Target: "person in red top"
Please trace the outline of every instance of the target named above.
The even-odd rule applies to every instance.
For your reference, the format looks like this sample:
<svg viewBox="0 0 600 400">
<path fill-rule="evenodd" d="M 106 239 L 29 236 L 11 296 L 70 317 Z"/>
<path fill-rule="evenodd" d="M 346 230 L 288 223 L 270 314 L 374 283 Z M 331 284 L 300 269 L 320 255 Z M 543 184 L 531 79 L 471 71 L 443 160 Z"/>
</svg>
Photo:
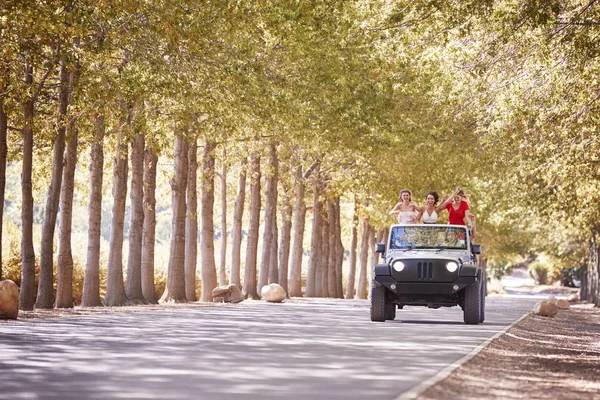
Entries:
<svg viewBox="0 0 600 400">
<path fill-rule="evenodd" d="M 455 194 L 451 203 L 447 205 L 446 209 L 447 209 L 449 214 L 448 219 L 448 224 L 463 225 L 471 225 L 472 235 L 470 236 L 475 237 L 475 216 L 470 212 L 468 202 L 466 201 L 466 197 L 463 190 L 461 189 L 454 193 Z M 464 222 L 466 217 L 470 223 Z"/>
</svg>

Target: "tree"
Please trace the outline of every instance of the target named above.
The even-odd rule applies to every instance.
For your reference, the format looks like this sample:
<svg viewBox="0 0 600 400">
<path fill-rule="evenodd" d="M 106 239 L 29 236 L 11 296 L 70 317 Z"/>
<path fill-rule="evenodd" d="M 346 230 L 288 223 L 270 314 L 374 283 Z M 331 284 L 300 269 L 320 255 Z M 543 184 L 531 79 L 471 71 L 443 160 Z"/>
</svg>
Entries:
<svg viewBox="0 0 600 400">
<path fill-rule="evenodd" d="M 214 224 L 213 220 L 214 212 L 214 185 L 215 163 L 215 155 L 216 143 L 212 140 L 206 140 L 202 162 L 201 207 L 201 245 L 202 267 L 202 284 L 201 301 L 212 301 L 212 291 L 217 285 L 216 266 L 214 252 Z"/>
<path fill-rule="evenodd" d="M 137 132 L 132 143 L 131 162 L 132 177 L 131 180 L 131 220 L 129 232 L 129 252 L 127 268 L 126 294 L 130 303 L 143 304 L 146 302 L 143 295 L 141 274 L 142 262 L 142 250 L 144 217 L 143 200 L 143 191 L 144 153 L 145 145 L 144 134 Z"/>
<path fill-rule="evenodd" d="M 186 200 L 186 204 L 187 210 L 186 214 L 185 241 L 185 288 L 187 301 L 196 302 L 196 279 L 198 227 L 197 174 L 198 167 L 197 156 L 198 147 L 196 141 L 194 140 L 190 142 L 188 158 L 189 165 L 188 170 L 188 180 Z"/>
<path fill-rule="evenodd" d="M 158 303 L 169 302 L 186 302 L 184 258 L 185 256 L 185 230 L 186 208 L 186 197 L 188 162 L 188 141 L 182 134 L 177 134 L 176 138 L 174 154 L 175 162 L 175 174 L 171 182 L 173 213 L 172 231 L 167 279 L 167 287 Z"/>
<path fill-rule="evenodd" d="M 250 216 L 246 252 L 243 291 L 246 298 L 258 299 L 260 298 L 257 292 L 256 268 L 257 266 L 257 253 L 259 234 L 260 208 L 261 201 L 260 196 L 260 180 L 261 176 L 260 163 L 260 156 L 256 151 L 251 155 L 249 172 L 250 174 Z"/>
<path fill-rule="evenodd" d="M 85 307 L 93 307 L 102 305 L 100 298 L 100 246 L 101 234 L 102 190 L 104 156 L 103 145 L 105 129 L 105 117 L 99 114 L 94 117 L 94 136 L 91 144 L 90 157 L 90 173 L 88 217 L 88 241 L 86 263 L 82 301 L 81 305 Z"/>
<path fill-rule="evenodd" d="M 120 130 L 117 139 L 117 146 L 115 152 L 113 176 L 113 203 L 109 252 L 108 261 L 107 287 L 105 296 L 103 302 L 105 306 L 121 306 L 125 304 L 127 300 L 124 287 L 122 253 L 123 246 L 125 207 L 127 191 L 128 151 L 128 146 L 124 138 L 122 131 L 125 127 L 127 121 L 123 116 L 119 122 Z"/>
</svg>

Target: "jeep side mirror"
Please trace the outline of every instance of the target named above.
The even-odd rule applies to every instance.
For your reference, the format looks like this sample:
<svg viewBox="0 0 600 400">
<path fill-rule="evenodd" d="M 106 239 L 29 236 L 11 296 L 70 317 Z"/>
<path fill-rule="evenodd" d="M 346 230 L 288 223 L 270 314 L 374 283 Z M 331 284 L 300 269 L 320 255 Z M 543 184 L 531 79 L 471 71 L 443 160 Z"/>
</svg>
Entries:
<svg viewBox="0 0 600 400">
<path fill-rule="evenodd" d="M 376 252 L 381 254 L 385 253 L 386 249 L 385 243 L 377 243 L 376 246 Z"/>
<path fill-rule="evenodd" d="M 479 244 L 474 244 L 471 246 L 473 254 L 481 254 L 481 245 Z"/>
</svg>

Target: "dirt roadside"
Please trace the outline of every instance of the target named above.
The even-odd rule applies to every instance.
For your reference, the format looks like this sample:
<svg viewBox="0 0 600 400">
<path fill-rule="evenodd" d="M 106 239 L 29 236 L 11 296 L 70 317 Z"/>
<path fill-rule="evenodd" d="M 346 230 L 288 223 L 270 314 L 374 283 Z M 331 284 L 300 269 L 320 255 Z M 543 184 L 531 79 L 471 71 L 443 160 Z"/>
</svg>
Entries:
<svg viewBox="0 0 600 400">
<path fill-rule="evenodd" d="M 418 400 L 464 399 L 600 399 L 600 308 L 595 308 L 589 304 L 577 304 L 568 310 L 562 310 L 553 318 L 539 316 L 530 314 L 501 336 L 494 340 L 473 358 L 455 370 L 447 377 L 418 396 Z"/>
</svg>

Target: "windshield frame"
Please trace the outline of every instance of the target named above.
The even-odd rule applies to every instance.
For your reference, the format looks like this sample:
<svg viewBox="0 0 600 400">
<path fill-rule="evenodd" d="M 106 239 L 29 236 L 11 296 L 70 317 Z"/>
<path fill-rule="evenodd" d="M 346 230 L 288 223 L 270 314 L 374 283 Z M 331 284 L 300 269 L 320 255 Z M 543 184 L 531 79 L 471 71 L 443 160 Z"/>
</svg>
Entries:
<svg viewBox="0 0 600 400">
<path fill-rule="evenodd" d="M 467 227 L 468 226 L 444 224 L 399 224 L 391 226 L 386 248 L 391 251 L 398 251 L 402 252 L 412 250 L 451 250 L 468 251 L 470 247 L 469 233 Z M 446 244 L 439 245 L 434 242 L 433 236 L 444 233 L 444 242 L 447 243 L 446 235 L 451 232 L 455 233 L 458 246 L 450 246 Z M 404 244 L 398 245 L 400 232 L 405 236 L 410 236 L 405 240 L 400 240 Z M 422 238 L 426 236 L 420 244 L 417 241 L 420 236 Z M 428 231 L 432 233 L 422 234 Z M 407 230 L 412 232 L 407 234 Z M 461 235 L 464 239 L 460 239 Z"/>
</svg>

